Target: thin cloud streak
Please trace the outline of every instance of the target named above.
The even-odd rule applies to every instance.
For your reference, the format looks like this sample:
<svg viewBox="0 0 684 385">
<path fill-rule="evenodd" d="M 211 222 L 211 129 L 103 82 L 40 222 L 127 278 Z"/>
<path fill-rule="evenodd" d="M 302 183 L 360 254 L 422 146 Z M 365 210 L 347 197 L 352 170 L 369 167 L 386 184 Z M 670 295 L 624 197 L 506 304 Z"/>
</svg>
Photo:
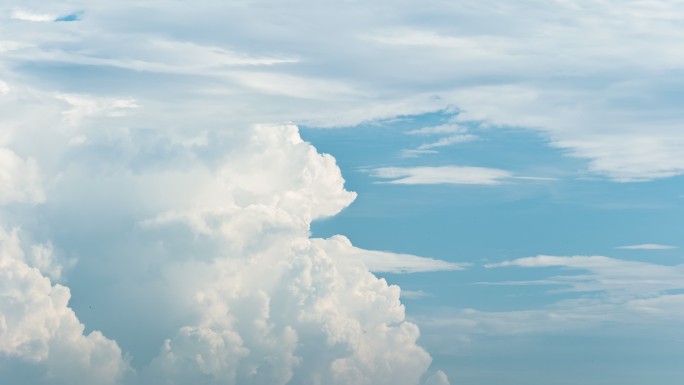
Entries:
<svg viewBox="0 0 684 385">
<path fill-rule="evenodd" d="M 637 245 L 632 245 L 622 246 L 616 247 L 616 249 L 637 250 L 666 250 L 675 249 L 678 247 L 676 246 L 657 244 L 639 244 Z"/>
<path fill-rule="evenodd" d="M 463 270 L 470 266 L 470 264 L 464 263 L 457 263 L 407 254 L 382 251 L 361 249 L 353 246 L 347 237 L 337 235 L 328 239 L 318 239 L 314 241 L 326 250 L 330 255 L 342 258 L 352 258 L 361 261 L 367 266 L 370 271 L 378 273 L 396 273 L 400 274 L 415 273 L 421 273 L 441 271 L 452 271 Z"/>
<path fill-rule="evenodd" d="M 408 185 L 431 185 L 442 184 L 465 185 L 485 185 L 489 186 L 500 185 L 508 183 L 514 179 L 536 181 L 554 181 L 558 178 L 525 176 L 516 176 L 512 172 L 505 170 L 493 168 L 462 166 L 436 166 L 434 167 L 384 167 L 367 170 L 371 177 L 388 180 L 375 183 L 382 183 Z M 430 150 L 412 150 L 421 153 Z M 404 155 L 409 157 L 413 152 Z"/>
<path fill-rule="evenodd" d="M 504 183 L 506 179 L 512 177 L 512 173 L 505 170 L 480 167 L 444 166 L 438 167 L 384 167 L 371 170 L 370 176 L 381 179 L 388 179 L 388 181 L 381 183 L 412 185 L 449 184 L 476 185 L 498 185 Z"/>
</svg>

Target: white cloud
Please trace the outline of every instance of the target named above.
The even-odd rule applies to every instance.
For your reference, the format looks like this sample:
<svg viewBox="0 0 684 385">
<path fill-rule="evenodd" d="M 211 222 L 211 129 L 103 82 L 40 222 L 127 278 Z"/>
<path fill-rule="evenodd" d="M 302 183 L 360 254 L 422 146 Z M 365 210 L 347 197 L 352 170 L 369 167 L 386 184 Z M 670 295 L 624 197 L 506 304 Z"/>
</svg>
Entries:
<svg viewBox="0 0 684 385">
<path fill-rule="evenodd" d="M 62 112 L 64 119 L 69 125 L 75 126 L 79 125 L 83 119 L 90 117 L 99 115 L 111 117 L 125 116 L 131 112 L 129 111 L 140 107 L 135 100 L 129 99 L 112 99 L 94 98 L 83 95 L 61 94 L 56 96 L 58 100 L 62 100 L 72 107 L 68 110 Z"/>
<path fill-rule="evenodd" d="M 76 262 L 74 259 L 63 261 L 57 257 L 52 244 L 48 243 L 46 244 L 36 244 L 31 246 L 31 253 L 26 258 L 30 266 L 37 268 L 43 275 L 48 277 L 53 281 L 61 281 L 64 277 L 64 271 L 73 267 Z"/>
<path fill-rule="evenodd" d="M 417 6 L 426 17 L 408 17 L 417 5 L 379 2 L 358 7 L 311 7 L 306 0 L 298 0 L 294 6 L 260 13 L 258 4 L 212 4 L 199 8 L 158 3 L 72 3 L 72 9 L 54 9 L 40 2 L 24 2 L 22 10 L 4 6 L 5 15 L 42 19 L 84 8 L 88 18 L 76 28 L 52 27 L 38 33 L 43 23 L 4 23 L 3 35 L 14 46 L 3 59 L 8 68 L 22 68 L 25 63 L 64 63 L 104 71 L 115 67 L 123 71 L 119 84 L 143 104 L 176 98 L 185 99 L 187 110 L 201 110 L 237 123 L 296 121 L 324 126 L 345 125 L 371 120 L 456 108 L 460 113 L 456 121 L 448 123 L 484 122 L 493 128 L 502 126 L 539 131 L 568 155 L 588 160 L 588 171 L 622 182 L 643 181 L 683 174 L 681 122 L 682 114 L 676 103 L 680 79 L 676 75 L 684 66 L 684 56 L 676 48 L 683 35 L 677 23 L 684 15 L 674 1 L 645 2 L 612 0 L 605 4 L 592 0 L 539 4 L 531 0 L 505 5 L 488 1 L 465 7 L 434 1 Z M 133 80 L 140 71 L 148 73 L 148 81 Z M 59 74 L 54 80 L 69 85 L 68 75 Z M 193 17 L 203 21 L 199 32 Z M 177 90 L 169 94 L 160 84 Z M 39 66 L 30 71 L 49 71 Z M 414 151 L 404 155 L 421 155 Z"/>
<path fill-rule="evenodd" d="M 413 299 L 417 299 L 429 297 L 431 296 L 431 294 L 421 290 L 408 290 L 402 289 L 401 292 L 401 298 Z"/>
<path fill-rule="evenodd" d="M 39 203 L 43 202 L 45 198 L 44 192 L 41 185 L 41 179 L 36 160 L 32 158 L 23 159 L 10 149 L 0 147 L 0 205 L 12 202 Z"/>
<path fill-rule="evenodd" d="M 644 262 L 628 261 L 602 256 L 547 256 L 541 255 L 485 265 L 489 268 L 557 268 L 543 273 L 546 277 L 540 279 L 482 283 L 482 284 L 510 286 L 513 295 L 515 286 L 537 285 L 550 287 L 546 292 L 548 304 L 532 308 L 503 311 L 486 311 L 470 308 L 463 309 L 449 308 L 418 316 L 413 320 L 428 332 L 424 340 L 426 344 L 436 351 L 452 352 L 470 344 L 479 336 L 556 335 L 604 333 L 605 328 L 619 328 L 634 333 L 634 328 L 666 331 L 678 331 L 677 327 L 684 319 L 684 295 L 680 294 L 684 287 L 684 265 L 662 265 Z"/>
<path fill-rule="evenodd" d="M 412 158 L 420 156 L 426 154 L 434 154 L 439 152 L 435 150 L 428 150 L 410 149 L 406 149 L 401 151 L 401 156 L 405 158 Z"/>
<path fill-rule="evenodd" d="M 176 133 L 166 126 L 159 130 L 116 127 L 144 115 L 145 105 L 125 116 L 110 117 L 105 109 L 84 115 L 76 123 L 63 118 L 63 112 L 73 108 L 51 94 L 34 94 L 46 113 L 23 116 L 22 107 L 7 109 L 10 119 L 21 121 L 26 130 L 13 130 L 5 143 L 33 153 L 49 175 L 46 191 L 48 209 L 24 206 L 17 221 L 29 233 L 48 235 L 52 241 L 34 247 L 25 259 L 39 269 L 74 283 L 75 297 L 93 304 L 92 309 L 80 307 L 89 329 L 102 330 L 112 341 L 92 332 L 87 343 L 73 336 L 76 352 L 83 346 L 117 346 L 118 351 L 92 348 L 93 355 L 100 354 L 114 368 L 113 352 L 130 354 L 135 372 L 100 372 L 101 377 L 128 385 L 140 383 L 253 384 L 319 383 L 324 384 L 418 384 L 432 359 L 417 343 L 419 328 L 406 321 L 399 288 L 371 274 L 363 258 L 380 271 L 427 271 L 459 268 L 454 264 L 415 256 L 359 250 L 350 245 L 334 248 L 334 240 L 308 240 L 311 220 L 339 213 L 356 195 L 343 189 L 344 181 L 334 159 L 302 140 L 295 125 L 257 125 L 225 130 L 208 127 L 187 134 L 184 124 Z M 82 262 L 73 272 L 55 264 L 54 251 L 58 249 Z M 91 353 L 68 354 L 69 344 L 65 339 L 58 357 L 76 362 Z M 69 382 L 72 377 L 67 371 L 51 370 L 53 383 Z M 87 131 L 87 146 L 73 146 L 73 137 Z M 64 228 L 88 241 L 75 242 L 59 230 Z M 22 333 L 17 323 L 7 323 L 8 333 Z M 45 219 L 38 228 L 30 218 L 40 214 Z M 13 344 L 5 349 L 15 355 L 21 348 Z M 56 122 L 53 126 L 39 124 L 43 119 Z M 164 161 L 148 158 L 150 152 Z M 208 137 L 204 141 L 185 138 Z M 69 290 L 56 284 L 61 293 Z M 68 367 L 65 361 L 53 365 Z"/>
<path fill-rule="evenodd" d="M 455 144 L 469 142 L 477 139 L 476 135 L 466 134 L 460 134 L 456 135 L 452 135 L 441 138 L 434 142 L 423 144 L 416 149 L 421 150 L 427 150 L 436 148 L 449 146 Z"/>
<path fill-rule="evenodd" d="M 532 284 L 537 283 L 568 286 L 565 291 L 587 292 L 592 291 L 603 291 L 623 295 L 656 295 L 665 291 L 684 288 L 684 266 L 670 266 L 634 261 L 628 261 L 602 256 L 549 256 L 541 255 L 486 265 L 486 267 L 509 267 L 513 266 L 533 268 L 538 267 L 558 267 L 585 270 L 591 274 L 561 275 L 539 281 L 523 282 Z"/>
<path fill-rule="evenodd" d="M 69 139 L 68 144 L 70 146 L 80 146 L 85 144 L 89 141 L 88 140 L 87 136 L 83 135 L 77 135 Z"/>
<path fill-rule="evenodd" d="M 337 235 L 328 239 L 315 239 L 314 242 L 325 250 L 329 255 L 339 258 L 349 258 L 361 261 L 367 266 L 370 271 L 382 273 L 409 273 L 439 271 L 464 270 L 468 264 L 450 262 L 407 254 L 394 253 L 382 251 L 365 250 L 352 246 L 351 242 L 345 236 Z"/>
<path fill-rule="evenodd" d="M 68 305 L 70 294 L 69 289 L 58 284 L 53 285 L 39 270 L 27 264 L 17 230 L 10 232 L 0 231 L 0 361 L 5 357 L 14 357 L 32 364 L 36 367 L 31 382 L 37 384 L 91 384 L 95 381 L 104 384 L 118 384 L 129 369 L 116 343 L 106 338 L 98 330 L 84 335 L 84 327 Z M 42 268 L 44 260 L 37 260 L 38 268 Z"/>
<path fill-rule="evenodd" d="M 455 184 L 478 185 L 497 185 L 502 183 L 513 176 L 510 172 L 499 169 L 476 167 L 442 166 L 440 167 L 384 167 L 371 170 L 371 176 L 382 179 L 391 179 L 385 183 L 398 184 L 410 184 L 414 185 L 427 184 Z"/>
<path fill-rule="evenodd" d="M 402 156 L 407 157 L 416 157 L 425 154 L 436 153 L 436 148 L 446 147 L 456 144 L 468 142 L 478 139 L 477 136 L 469 133 L 467 128 L 454 124 L 446 124 L 442 125 L 424 127 L 417 129 L 405 132 L 409 135 L 432 136 L 442 136 L 431 142 L 423 144 L 414 149 L 407 149 L 402 151 Z"/>
<path fill-rule="evenodd" d="M 264 250 L 245 263 L 230 259 L 219 260 L 201 268 L 202 275 L 192 278 L 201 283 L 194 287 L 193 306 L 199 318 L 196 322 L 183 326 L 165 342 L 160 353 L 143 375 L 155 382 L 215 384 L 275 384 L 298 383 L 345 384 L 416 384 L 430 362 L 429 356 L 414 343 L 419 336 L 416 326 L 404 321 L 404 310 L 399 301 L 399 289 L 371 275 L 357 259 L 329 255 L 314 242 L 302 239 L 284 248 L 282 243 Z"/>
<path fill-rule="evenodd" d="M 405 132 L 410 135 L 430 135 L 453 134 L 463 134 L 467 132 L 467 128 L 460 126 L 456 124 L 446 124 L 442 125 L 424 127 L 417 129 Z"/>
<path fill-rule="evenodd" d="M 20 9 L 14 9 L 11 14 L 11 17 L 18 20 L 36 22 L 50 22 L 55 20 L 57 16 L 52 14 L 40 13 L 33 12 Z"/>
<path fill-rule="evenodd" d="M 663 250 L 674 249 L 678 247 L 674 246 L 658 244 L 639 244 L 637 245 L 630 245 L 617 247 L 617 249 L 640 250 Z"/>
<path fill-rule="evenodd" d="M 440 371 L 437 371 L 427 379 L 424 383 L 424 385 L 450 385 L 450 383 L 447 376 L 444 372 Z"/>
</svg>

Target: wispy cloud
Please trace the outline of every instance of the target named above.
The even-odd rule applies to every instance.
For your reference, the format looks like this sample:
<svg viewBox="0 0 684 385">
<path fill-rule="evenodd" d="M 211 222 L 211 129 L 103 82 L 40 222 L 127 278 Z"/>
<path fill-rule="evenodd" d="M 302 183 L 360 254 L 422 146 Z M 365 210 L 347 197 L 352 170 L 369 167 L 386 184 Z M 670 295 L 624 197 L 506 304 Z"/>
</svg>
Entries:
<svg viewBox="0 0 684 385">
<path fill-rule="evenodd" d="M 386 183 L 412 185 L 443 184 L 486 185 L 496 185 L 501 184 L 514 175 L 510 171 L 492 168 L 476 167 L 446 166 L 440 166 L 438 167 L 388 167 L 378 168 L 371 170 L 371 176 L 381 179 L 387 179 Z"/>
<path fill-rule="evenodd" d="M 11 13 L 11 18 L 18 20 L 34 22 L 50 22 L 55 20 L 58 16 L 53 14 L 41 13 L 15 8 Z"/>
<path fill-rule="evenodd" d="M 472 141 L 479 139 L 476 135 L 469 133 L 467 128 L 457 124 L 450 123 L 441 125 L 424 127 L 406 132 L 406 135 L 438 137 L 430 142 L 422 144 L 413 149 L 406 149 L 401 152 L 403 157 L 416 157 L 424 154 L 437 153 L 435 149 Z"/>
<path fill-rule="evenodd" d="M 422 290 L 406 290 L 402 289 L 401 292 L 401 298 L 412 299 L 419 299 L 423 298 L 430 297 L 433 295 Z"/>
<path fill-rule="evenodd" d="M 615 247 L 618 249 L 637 250 L 665 250 L 678 248 L 676 246 L 657 244 L 639 244 L 637 245 L 631 245 Z"/>
<path fill-rule="evenodd" d="M 508 282 L 503 284 L 536 284 L 557 285 L 566 287 L 561 291 L 572 292 L 604 292 L 611 297 L 630 298 L 641 298 L 651 296 L 659 296 L 670 290 L 684 289 L 684 265 L 669 266 L 637 261 L 628 261 L 602 256 L 554 256 L 540 255 L 540 256 L 524 258 L 484 265 L 488 268 L 515 267 L 531 268 L 554 267 L 570 269 L 575 273 L 552 276 L 541 280 L 529 281 Z M 576 271 L 586 271 L 580 274 Z"/>
<path fill-rule="evenodd" d="M 421 150 L 427 150 L 436 148 L 449 146 L 455 144 L 469 142 L 477 139 L 477 136 L 470 134 L 457 134 L 455 135 L 450 135 L 439 139 L 433 142 L 421 145 L 416 149 Z"/>
<path fill-rule="evenodd" d="M 35 22 L 70 22 L 82 20 L 83 12 L 79 11 L 61 15 L 57 14 L 38 12 L 17 8 L 14 8 L 9 16 L 16 20 Z"/>
<path fill-rule="evenodd" d="M 603 326 L 642 327 L 649 326 L 653 329 L 678 330 L 675 326 L 684 321 L 684 265 L 671 266 L 644 262 L 627 261 L 604 256 L 554 256 L 540 255 L 484 265 L 488 268 L 555 268 L 544 278 L 530 280 L 491 282 L 485 284 L 517 286 L 534 285 L 553 286 L 546 293 L 551 302 L 547 305 L 506 311 L 486 311 L 470 308 L 446 308 L 432 314 L 423 314 L 415 319 L 424 330 L 429 330 L 428 343 L 448 350 L 468 342 L 477 335 L 499 336 L 548 333 L 564 334 L 573 333 L 597 333 Z M 448 341 L 434 339 L 449 335 Z"/>
<path fill-rule="evenodd" d="M 371 250 L 367 250 L 354 247 L 346 237 L 338 235 L 328 239 L 316 239 L 315 242 L 325 249 L 328 254 L 335 256 L 339 256 L 343 258 L 354 258 L 363 262 L 368 268 L 371 271 L 379 273 L 415 273 L 441 271 L 449 271 L 462 270 L 468 267 L 470 264 L 451 262 L 408 254 Z"/>
<path fill-rule="evenodd" d="M 418 129 L 407 131 L 406 134 L 411 135 L 430 135 L 453 134 L 462 134 L 468 132 L 468 129 L 464 127 L 457 124 L 445 124 L 434 126 L 422 127 Z"/>
</svg>

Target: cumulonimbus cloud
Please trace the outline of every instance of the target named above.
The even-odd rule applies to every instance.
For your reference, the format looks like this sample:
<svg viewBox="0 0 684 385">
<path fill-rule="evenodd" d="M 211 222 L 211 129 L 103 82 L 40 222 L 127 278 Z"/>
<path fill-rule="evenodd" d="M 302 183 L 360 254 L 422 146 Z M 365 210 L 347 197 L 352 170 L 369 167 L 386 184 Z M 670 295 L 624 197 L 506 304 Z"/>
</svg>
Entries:
<svg viewBox="0 0 684 385">
<path fill-rule="evenodd" d="M 313 146 L 302 140 L 295 125 L 254 125 L 212 134 L 221 151 L 213 153 L 211 140 L 172 140 L 174 132 L 111 128 L 143 108 L 112 114 L 111 99 L 78 100 L 83 111 L 75 114 L 73 101 L 65 104 L 63 95 L 46 93 L 38 96 L 49 113 L 41 116 L 28 115 L 20 103 L 5 110 L 16 116 L 26 116 L 26 131 L 14 131 L 5 146 L 16 146 L 30 155 L 41 172 L 29 186 L 41 186 L 46 197 L 40 206 L 16 193 L 9 198 L 18 216 L 5 216 L 8 225 L 22 229 L 3 233 L 2 250 L 3 279 L 0 288 L 0 365 L 4 379 L 21 380 L 21 371 L 12 371 L 10 361 L 33 367 L 32 384 L 71 384 L 104 383 L 131 385 L 154 383 L 181 384 L 419 384 L 431 363 L 430 355 L 418 345 L 419 329 L 406 319 L 398 288 L 373 275 L 370 270 L 404 272 L 459 269 L 460 265 L 411 255 L 366 251 L 353 247 L 346 238 L 309 239 L 311 221 L 338 213 L 354 200 L 355 194 L 344 189 L 344 180 L 333 156 L 318 153 Z M 20 139 L 40 130 L 51 140 L 22 148 Z M 144 154 L 166 147 L 163 163 L 147 160 Z M 26 190 L 24 179 L 13 177 L 6 179 L 16 191 Z M 57 122 L 53 128 L 43 132 L 42 119 Z M 39 228 L 29 219 L 35 216 L 45 219 Z M 53 282 L 61 278 L 75 289 Z M 73 137 L 88 137 L 75 145 Z M 51 152 L 36 152 L 45 145 Z M 103 149 L 117 153 L 109 157 Z M 38 238 L 44 243 L 28 244 Z M 18 234 L 25 234 L 24 246 Z"/>
</svg>

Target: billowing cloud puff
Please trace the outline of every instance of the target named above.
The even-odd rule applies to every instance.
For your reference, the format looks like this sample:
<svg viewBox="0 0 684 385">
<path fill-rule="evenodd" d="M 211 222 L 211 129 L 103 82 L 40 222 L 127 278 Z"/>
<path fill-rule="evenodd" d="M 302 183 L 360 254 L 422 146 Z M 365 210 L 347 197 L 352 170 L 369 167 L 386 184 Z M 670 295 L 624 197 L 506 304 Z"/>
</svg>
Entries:
<svg viewBox="0 0 684 385">
<path fill-rule="evenodd" d="M 10 149 L 0 147 L 0 204 L 16 202 L 38 203 L 44 200 L 44 193 L 41 184 L 37 165 L 34 159 L 23 159 Z"/>
<path fill-rule="evenodd" d="M 431 376 L 426 380 L 425 385 L 450 385 L 450 383 L 445 373 L 441 371 L 437 371 Z"/>
<path fill-rule="evenodd" d="M 275 384 L 299 383 L 322 384 L 416 384 L 430 362 L 429 355 L 415 344 L 419 334 L 416 326 L 404 321 L 404 309 L 399 300 L 399 288 L 376 278 L 358 261 L 331 258 L 319 247 L 306 239 L 291 243 L 289 250 L 282 247 L 272 248 L 254 255 L 248 263 L 237 263 L 232 259 L 219 260 L 206 267 L 204 279 L 207 283 L 198 288 L 193 297 L 197 319 L 194 323 L 181 327 L 175 336 L 166 340 L 158 357 L 152 362 L 147 375 L 174 384 L 192 383 L 207 384 Z"/>
<path fill-rule="evenodd" d="M 54 383 L 78 383 L 89 377 L 72 368 L 79 364 L 110 383 L 137 384 L 161 383 L 170 384 L 418 384 L 432 359 L 417 343 L 419 328 L 406 321 L 399 288 L 371 274 L 368 261 L 391 256 L 384 269 L 432 270 L 461 268 L 445 262 L 401 254 L 369 252 L 367 257 L 344 238 L 309 239 L 311 221 L 335 214 L 351 203 L 356 195 L 344 189 L 344 181 L 335 160 L 302 140 L 295 125 L 257 125 L 218 131 L 186 141 L 179 132 L 116 128 L 126 114 L 112 114 L 107 100 L 69 99 L 65 105 L 63 95 L 40 95 L 57 124 L 46 132 L 54 138 L 49 154 L 24 149 L 48 172 L 45 204 L 18 206 L 19 216 L 8 215 L 35 237 L 52 241 L 26 248 L 31 253 L 17 252 L 10 269 L 25 271 L 31 283 L 15 290 L 12 279 L 3 281 L 2 296 L 26 295 L 26 314 L 2 323 L 3 365 L 10 378 L 21 378 L 21 373 L 8 367 L 11 360 L 42 368 L 44 380 Z M 68 273 L 53 255 L 54 249 L 79 262 Z M 74 311 L 68 305 L 70 290 L 52 282 L 44 275 L 67 280 L 74 291 Z M 144 156 L 161 148 L 165 162 L 148 161 Z M 15 131 L 7 144 L 21 147 L 23 131 Z M 86 335 L 77 313 L 90 328 L 98 329 Z M 44 219 L 40 226 L 29 220 L 33 215 Z M 77 146 L 72 138 L 87 135 Z M 6 314 L 21 314 L 8 308 Z"/>
<path fill-rule="evenodd" d="M 28 265 L 16 230 L 10 232 L 0 231 L 0 374 L 11 381 L 18 381 L 10 366 L 13 359 L 33 364 L 34 370 L 20 378 L 34 384 L 117 384 L 129 368 L 117 344 L 97 331 L 84 334 L 84 326 L 68 306 L 70 289 L 58 284 L 53 285 L 49 278 L 42 275 L 39 269 Z"/>
<path fill-rule="evenodd" d="M 157 228 L 172 225 L 176 219 L 187 225 L 189 230 L 221 242 L 225 246 L 204 262 L 187 261 L 182 272 L 171 272 L 171 284 L 190 280 L 185 302 L 192 321 L 178 327 L 176 333 L 165 340 L 160 352 L 143 374 L 146 381 L 164 381 L 171 384 L 276 384 L 299 383 L 322 384 L 416 384 L 430 362 L 428 354 L 415 344 L 419 334 L 416 326 L 404 320 L 404 309 L 399 300 L 399 289 L 372 275 L 362 260 L 351 254 L 330 254 L 316 241 L 308 240 L 308 228 L 312 219 L 334 214 L 350 203 L 354 195 L 343 190 L 343 181 L 332 157 L 318 154 L 309 144 L 302 142 L 294 126 L 258 126 L 252 129 L 247 145 L 219 166 L 207 187 L 200 189 L 185 210 L 165 212 L 144 224 Z"/>
</svg>

